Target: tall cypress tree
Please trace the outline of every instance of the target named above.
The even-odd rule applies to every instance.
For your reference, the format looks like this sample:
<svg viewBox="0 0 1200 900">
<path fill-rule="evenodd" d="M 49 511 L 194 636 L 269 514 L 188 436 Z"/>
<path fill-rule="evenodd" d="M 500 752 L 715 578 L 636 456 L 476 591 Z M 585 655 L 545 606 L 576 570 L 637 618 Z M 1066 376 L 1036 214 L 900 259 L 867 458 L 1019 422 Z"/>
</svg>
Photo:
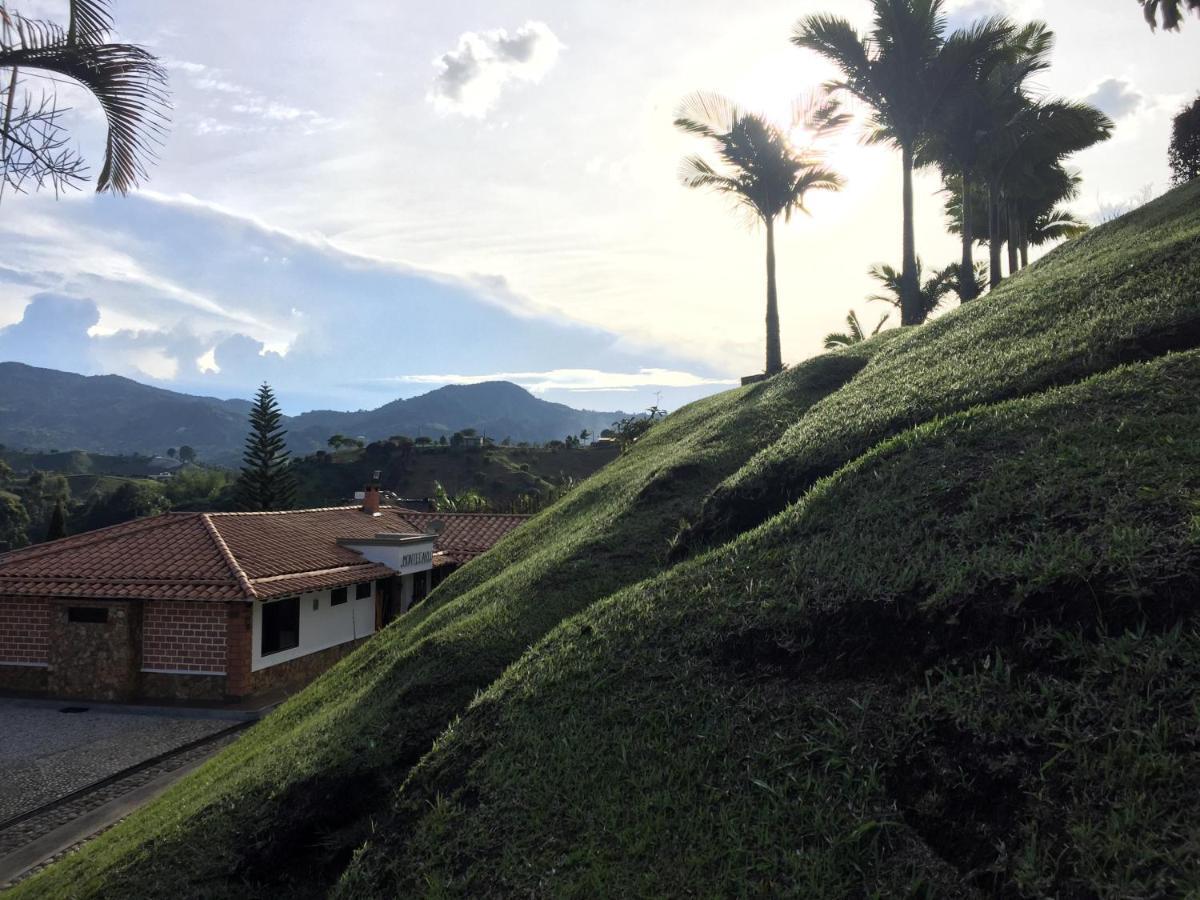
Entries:
<svg viewBox="0 0 1200 900">
<path fill-rule="evenodd" d="M 45 539 L 47 541 L 57 540 L 65 537 L 68 535 L 66 523 L 66 514 L 63 501 L 60 497 L 56 502 L 50 518 Z"/>
<path fill-rule="evenodd" d="M 296 486 L 290 467 L 290 452 L 286 449 L 285 432 L 281 427 L 282 414 L 269 386 L 265 382 L 259 389 L 250 416 L 251 430 L 246 440 L 243 465 L 236 489 L 237 502 L 242 509 L 249 511 L 270 511 L 290 508 L 294 501 Z"/>
</svg>

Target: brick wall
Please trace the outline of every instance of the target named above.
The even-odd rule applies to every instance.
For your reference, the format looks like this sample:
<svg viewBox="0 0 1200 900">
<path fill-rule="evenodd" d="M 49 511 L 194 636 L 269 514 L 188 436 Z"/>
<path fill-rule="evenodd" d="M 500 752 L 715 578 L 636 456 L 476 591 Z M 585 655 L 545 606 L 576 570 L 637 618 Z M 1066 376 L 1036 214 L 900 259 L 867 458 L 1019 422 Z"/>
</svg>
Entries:
<svg viewBox="0 0 1200 900">
<path fill-rule="evenodd" d="M 200 674 L 223 674 L 226 669 L 227 604 L 219 602 L 149 601 L 145 603 L 143 619 L 142 671 L 175 672 L 194 672 Z"/>
<path fill-rule="evenodd" d="M 0 664 L 45 665 L 48 660 L 49 606 L 48 601 L 41 599 L 0 597 Z"/>
<path fill-rule="evenodd" d="M 232 697 L 244 697 L 252 692 L 251 672 L 252 656 L 252 605 L 243 603 L 229 603 L 228 607 L 227 624 L 227 693 Z"/>
</svg>

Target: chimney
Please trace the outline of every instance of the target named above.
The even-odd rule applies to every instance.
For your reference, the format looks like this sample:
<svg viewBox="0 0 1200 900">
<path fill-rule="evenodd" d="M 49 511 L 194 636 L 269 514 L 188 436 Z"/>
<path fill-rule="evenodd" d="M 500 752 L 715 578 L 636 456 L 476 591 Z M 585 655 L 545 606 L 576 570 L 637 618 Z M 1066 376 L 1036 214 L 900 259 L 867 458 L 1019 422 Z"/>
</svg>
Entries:
<svg viewBox="0 0 1200 900">
<path fill-rule="evenodd" d="M 381 474 L 380 470 L 376 470 L 373 475 L 372 482 L 365 486 L 362 508 L 362 511 L 369 515 L 376 516 L 380 515 L 381 500 L 379 483 Z"/>
</svg>

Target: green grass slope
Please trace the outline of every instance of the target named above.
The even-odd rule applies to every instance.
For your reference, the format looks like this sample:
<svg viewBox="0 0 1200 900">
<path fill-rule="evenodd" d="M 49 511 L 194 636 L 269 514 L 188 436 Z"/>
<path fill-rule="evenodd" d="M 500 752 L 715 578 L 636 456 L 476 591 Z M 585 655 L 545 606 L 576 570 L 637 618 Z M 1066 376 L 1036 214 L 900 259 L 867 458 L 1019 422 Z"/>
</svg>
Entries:
<svg viewBox="0 0 1200 900">
<path fill-rule="evenodd" d="M 718 551 L 610 597 L 559 628 L 493 685 L 447 733 L 401 791 L 395 816 L 362 851 L 343 885 L 343 897 L 442 893 L 471 896 L 904 895 L 923 887 L 945 895 L 1178 896 L 1200 887 L 1199 753 L 1200 631 L 1170 627 L 1197 607 L 1200 568 L 1200 351 L 1108 373 L 1082 384 L 929 423 L 884 443 L 818 485 L 788 511 Z"/>
<path fill-rule="evenodd" d="M 873 340 L 851 355 L 822 357 L 767 383 L 709 399 L 670 417 L 636 448 L 446 583 L 418 613 L 405 617 L 168 794 L 17 891 L 17 896 L 193 896 L 342 895 L 619 894 L 1174 896 L 1197 890 L 1197 691 L 1200 645 L 1193 623 L 1200 530 L 1196 353 L 1165 354 L 1200 346 L 1200 185 L 1191 185 L 1058 251 L 995 293 L 924 328 Z"/>
<path fill-rule="evenodd" d="M 703 497 L 818 400 L 845 384 L 885 342 L 813 360 L 770 382 L 696 402 L 659 425 L 627 453 L 446 582 L 429 601 L 397 622 L 164 797 L 27 887 L 30 894 L 127 897 L 316 895 L 340 875 L 354 849 L 371 835 L 374 819 L 387 812 L 389 797 L 450 721 L 529 647 L 564 619 L 619 589 L 653 575 L 665 563 L 669 540 L 681 519 L 696 515 Z"/>
</svg>

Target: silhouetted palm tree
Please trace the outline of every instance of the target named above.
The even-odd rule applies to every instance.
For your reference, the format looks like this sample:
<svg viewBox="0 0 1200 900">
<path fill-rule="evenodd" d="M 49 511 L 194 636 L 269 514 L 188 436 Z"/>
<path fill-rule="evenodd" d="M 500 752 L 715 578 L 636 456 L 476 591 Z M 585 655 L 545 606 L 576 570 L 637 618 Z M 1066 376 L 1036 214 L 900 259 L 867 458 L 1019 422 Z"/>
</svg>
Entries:
<svg viewBox="0 0 1200 900">
<path fill-rule="evenodd" d="M 958 284 L 958 266 L 953 264 L 932 273 L 929 277 L 922 280 L 923 267 L 919 257 L 916 262 L 916 270 L 919 288 L 918 300 L 921 320 L 915 324 L 921 324 L 940 307 L 949 294 L 955 291 Z M 884 293 L 869 295 L 868 300 L 888 303 L 898 310 L 902 309 L 901 276 L 892 266 L 885 264 L 876 264 L 869 269 L 869 274 L 880 283 Z"/>
<path fill-rule="evenodd" d="M 975 35 L 981 44 L 972 48 L 965 39 L 957 43 L 953 53 L 945 54 L 946 19 L 943 0 L 872 0 L 875 12 L 873 28 L 868 35 L 860 35 L 847 20 L 824 14 L 805 17 L 796 25 L 792 39 L 794 45 L 816 51 L 839 67 L 844 78 L 832 85 L 853 95 L 874 110 L 867 139 L 874 143 L 890 143 L 901 149 L 903 177 L 902 325 L 920 323 L 916 261 L 913 185 L 912 180 L 918 146 L 928 135 L 940 108 L 996 39 L 989 31 Z"/>
<path fill-rule="evenodd" d="M 1185 14 L 1185 9 L 1200 13 L 1200 0 L 1139 0 L 1144 12 L 1144 17 L 1152 29 L 1156 29 L 1160 18 L 1164 29 L 1171 30 L 1178 30 Z"/>
<path fill-rule="evenodd" d="M 818 143 L 847 122 L 836 101 L 823 92 L 797 104 L 791 130 L 786 133 L 760 115 L 746 112 L 724 97 L 699 92 L 684 100 L 674 124 L 687 133 L 708 139 L 714 147 L 720 162 L 712 163 L 700 155 L 686 158 L 680 176 L 687 187 L 708 189 L 728 195 L 766 228 L 767 258 L 766 371 L 769 375 L 783 370 L 776 281 L 775 224 L 781 214 L 788 221 L 795 210 L 805 211 L 804 198 L 810 190 L 840 190 L 843 178 L 824 165 Z M 789 140 L 788 135 L 802 131 L 811 137 L 810 146 L 797 148 Z"/>
<path fill-rule="evenodd" d="M 1024 82 L 1034 74 L 1046 68 L 1053 37 L 1045 26 L 1036 23 L 1020 29 L 1003 17 L 994 17 L 950 36 L 942 53 L 949 57 L 966 53 L 961 79 L 940 109 L 928 136 L 918 149 L 917 164 L 937 164 L 947 185 L 959 191 L 959 213 L 966 226 L 958 230 L 962 238 L 960 270 L 970 276 L 957 279 L 962 301 L 970 301 L 980 292 L 973 255 L 974 212 L 983 207 L 973 202 L 976 183 L 987 147 L 1018 107 Z"/>
<path fill-rule="evenodd" d="M 861 324 L 856 312 L 852 310 L 846 318 L 847 331 L 830 333 L 824 338 L 824 349 L 829 350 L 835 350 L 861 343 L 871 337 L 877 335 L 890 318 L 890 314 L 885 314 L 868 336 Z"/>
<path fill-rule="evenodd" d="M 0 69 L 10 69 L 2 86 L 5 102 L 0 124 L 0 167 L 4 179 L 19 190 L 27 180 L 39 185 L 49 179 L 57 187 L 78 182 L 84 175 L 82 163 L 67 143 L 58 120 L 61 113 L 49 88 L 40 101 L 28 100 L 18 108 L 17 87 L 21 70 L 31 70 L 37 75 L 67 78 L 84 86 L 99 102 L 107 119 L 108 129 L 104 162 L 97 183 L 97 190 L 124 193 L 146 177 L 146 165 L 165 130 L 168 103 L 166 72 L 151 53 L 135 45 L 106 42 L 113 28 L 109 0 L 70 0 L 68 28 L 51 22 L 26 18 L 0 4 Z"/>
<path fill-rule="evenodd" d="M 1063 177 L 1062 160 L 1111 136 L 1113 124 L 1103 113 L 1088 104 L 1061 100 L 1037 101 L 1025 97 L 1025 103 L 1004 129 L 989 146 L 985 166 L 989 191 L 989 247 L 991 258 L 991 285 L 996 286 L 1001 279 L 1000 252 L 1003 241 L 1001 230 L 1004 213 L 1008 215 L 1010 253 L 1010 272 L 1016 268 L 1016 253 L 1021 241 L 1019 230 L 1022 218 L 1050 211 L 1058 200 L 1034 210 L 1025 210 L 1022 205 L 1029 197 L 1044 198 L 1047 182 L 1060 183 Z"/>
</svg>

